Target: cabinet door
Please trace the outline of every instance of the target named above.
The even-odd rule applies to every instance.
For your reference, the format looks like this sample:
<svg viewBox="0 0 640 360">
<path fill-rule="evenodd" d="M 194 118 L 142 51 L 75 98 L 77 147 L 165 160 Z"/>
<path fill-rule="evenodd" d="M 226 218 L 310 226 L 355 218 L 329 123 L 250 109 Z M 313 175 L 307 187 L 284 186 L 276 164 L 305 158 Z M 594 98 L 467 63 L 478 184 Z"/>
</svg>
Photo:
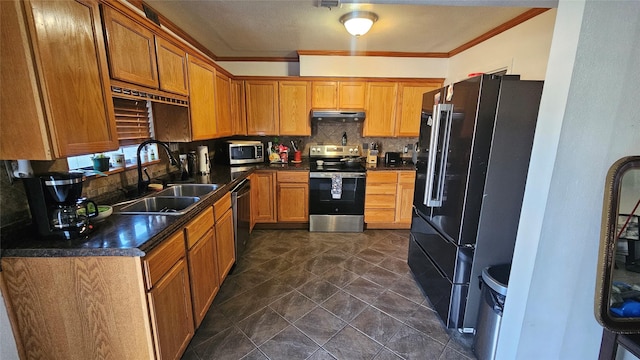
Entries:
<svg viewBox="0 0 640 360">
<path fill-rule="evenodd" d="M 271 223 L 276 222 L 275 205 L 275 179 L 276 173 L 273 171 L 258 171 L 253 174 L 251 182 L 251 191 L 252 223 Z"/>
<path fill-rule="evenodd" d="M 395 221 L 398 224 L 405 224 L 410 226 L 412 218 L 412 210 L 415 179 L 415 171 L 398 171 L 398 184 L 397 188 Z"/>
<path fill-rule="evenodd" d="M 393 136 L 394 132 L 397 86 L 397 83 L 385 82 L 369 82 L 367 86 L 366 104 L 367 118 L 363 126 L 363 136 Z"/>
<path fill-rule="evenodd" d="M 112 78 L 158 89 L 158 82 L 154 34 L 149 30 L 126 16 L 107 6 L 103 6 L 103 12 L 108 46 L 109 64 Z"/>
<path fill-rule="evenodd" d="M 226 75 L 216 72 L 216 83 L 215 87 L 216 99 L 217 116 L 216 120 L 217 124 L 217 137 L 224 137 L 233 135 L 231 112 L 231 93 L 230 80 Z"/>
<path fill-rule="evenodd" d="M 0 66 L 0 83 L 2 87 L 0 94 L 0 118 L 2 122 L 2 131 L 0 131 L 0 159 L 19 159 L 48 160 L 54 158 L 52 144 L 49 140 L 47 123 L 41 104 L 42 98 L 38 88 L 35 65 L 31 56 L 31 45 L 28 39 L 28 32 L 23 15 L 22 1 L 15 0 L 11 1 L 0 1 L 0 64 L 11 64 L 11 66 Z"/>
<path fill-rule="evenodd" d="M 160 359 L 179 359 L 185 350 L 194 333 L 194 328 L 189 279 L 187 267 L 184 258 L 176 263 L 173 267 L 148 294 L 152 327 L 156 341 L 156 350 Z"/>
<path fill-rule="evenodd" d="M 339 91 L 338 89 L 339 97 L 339 109 L 363 109 L 365 106 L 365 98 L 366 82 L 351 82 L 341 81 L 339 84 Z"/>
<path fill-rule="evenodd" d="M 422 107 L 422 98 L 424 93 L 440 88 L 442 83 L 438 82 L 436 83 L 400 83 L 398 89 L 398 99 L 396 119 L 395 136 L 400 136 L 415 137 L 419 136 L 419 130 Z"/>
<path fill-rule="evenodd" d="M 106 56 L 97 1 L 33 1 L 25 3 L 28 23 L 31 29 L 31 38 L 34 44 L 33 51 L 44 103 L 43 111 L 47 118 L 50 135 L 53 142 L 56 157 L 62 157 L 117 149 L 118 145 L 112 99 L 110 93 Z M 30 150 L 24 147 L 26 138 L 9 139 L 12 144 L 22 147 L 27 156 Z M 22 122 L 21 117 L 7 120 L 3 115 L 3 129 L 8 126 L 4 121 Z M 44 136 L 40 132 L 35 131 L 29 136 Z M 3 77 L 3 90 L 12 84 L 6 84 Z M 24 105 L 15 103 L 6 105 L 10 107 Z M 52 17 L 57 21 L 50 21 Z"/>
<path fill-rule="evenodd" d="M 279 124 L 279 135 L 296 135 L 311 136 L 311 131 L 309 113 L 311 106 L 311 83 L 307 81 L 279 81 L 279 94 L 280 100 L 279 105 L 280 115 Z"/>
<path fill-rule="evenodd" d="M 208 64 L 196 58 L 189 56 L 188 66 L 189 80 L 191 127 L 192 140 L 204 140 L 213 138 L 217 135 L 215 96 L 215 69 Z"/>
<path fill-rule="evenodd" d="M 233 134 L 238 135 L 247 135 L 247 126 L 246 121 L 244 87 L 244 82 L 240 80 L 231 80 L 231 106 L 232 116 Z"/>
<path fill-rule="evenodd" d="M 231 269 L 235 262 L 235 248 L 234 235 L 232 211 L 230 207 L 215 225 L 216 239 L 217 255 L 219 278 L 220 283 L 222 283 Z"/>
<path fill-rule="evenodd" d="M 338 105 L 337 99 L 338 89 L 338 83 L 335 81 L 312 81 L 312 109 L 337 109 Z"/>
<path fill-rule="evenodd" d="M 367 183 L 365 193 L 365 221 L 369 227 L 374 224 L 391 224 L 394 222 L 395 214 L 396 198 L 397 188 L 396 184 L 397 180 L 397 171 L 375 171 L 367 174 Z"/>
<path fill-rule="evenodd" d="M 277 186 L 278 222 L 309 222 L 308 203 L 309 201 L 308 196 L 309 188 L 308 183 L 278 183 Z"/>
<path fill-rule="evenodd" d="M 169 42 L 160 37 L 156 37 L 157 66 L 158 68 L 159 86 L 161 90 L 172 92 L 184 95 L 188 95 L 187 73 L 187 65 L 186 52 L 182 49 Z"/>
<path fill-rule="evenodd" d="M 278 81 L 254 80 L 246 80 L 245 84 L 247 128 L 248 135 L 277 135 L 279 130 L 278 107 Z"/>
<path fill-rule="evenodd" d="M 189 274 L 191 285 L 191 291 L 193 303 L 193 310 L 195 325 L 196 328 L 200 325 L 219 289 L 220 279 L 218 273 L 218 264 L 216 250 L 216 241 L 214 229 L 209 229 L 202 238 L 201 237 L 188 252 Z"/>
</svg>

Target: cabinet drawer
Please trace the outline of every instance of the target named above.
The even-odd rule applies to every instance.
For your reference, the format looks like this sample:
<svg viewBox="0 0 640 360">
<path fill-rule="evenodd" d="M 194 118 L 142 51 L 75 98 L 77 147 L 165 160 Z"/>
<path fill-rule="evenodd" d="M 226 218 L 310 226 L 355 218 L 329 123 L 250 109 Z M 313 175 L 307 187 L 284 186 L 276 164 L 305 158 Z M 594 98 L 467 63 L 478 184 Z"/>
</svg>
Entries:
<svg viewBox="0 0 640 360">
<path fill-rule="evenodd" d="M 309 179 L 309 172 L 305 171 L 277 171 L 277 182 L 279 183 L 283 182 L 304 183 L 308 183 Z"/>
<path fill-rule="evenodd" d="M 215 203 L 214 204 L 215 221 L 218 222 L 220 219 L 229 208 L 231 208 L 231 197 L 230 193 L 227 193 L 220 199 Z"/>
<path fill-rule="evenodd" d="M 187 242 L 187 247 L 190 248 L 210 229 L 213 227 L 214 223 L 213 208 L 208 208 L 186 225 L 185 230 L 186 230 L 185 234 Z"/>
<path fill-rule="evenodd" d="M 405 183 L 414 184 L 416 175 L 415 171 L 399 171 L 398 174 L 398 183 Z"/>
<path fill-rule="evenodd" d="M 393 194 L 385 194 L 381 195 L 375 194 L 367 194 L 365 200 L 365 209 L 378 209 L 382 208 L 387 209 L 395 209 L 395 201 L 396 203 L 395 193 Z"/>
<path fill-rule="evenodd" d="M 391 183 L 395 184 L 397 181 L 397 171 L 372 171 L 367 173 L 367 187 L 372 183 Z"/>
<path fill-rule="evenodd" d="M 395 182 L 392 184 L 379 184 L 373 183 L 375 184 L 367 183 L 366 186 L 366 195 L 371 195 L 375 194 L 382 195 L 395 195 L 396 191 L 396 186 Z"/>
<path fill-rule="evenodd" d="M 148 255 L 144 257 L 143 263 L 145 274 L 145 278 L 147 289 L 151 289 L 172 267 L 176 262 L 185 256 L 185 251 L 184 236 L 182 231 L 178 231 Z"/>
<path fill-rule="evenodd" d="M 365 209 L 365 213 L 364 218 L 365 223 L 389 223 L 393 222 L 393 220 L 395 213 L 394 209 Z"/>
</svg>

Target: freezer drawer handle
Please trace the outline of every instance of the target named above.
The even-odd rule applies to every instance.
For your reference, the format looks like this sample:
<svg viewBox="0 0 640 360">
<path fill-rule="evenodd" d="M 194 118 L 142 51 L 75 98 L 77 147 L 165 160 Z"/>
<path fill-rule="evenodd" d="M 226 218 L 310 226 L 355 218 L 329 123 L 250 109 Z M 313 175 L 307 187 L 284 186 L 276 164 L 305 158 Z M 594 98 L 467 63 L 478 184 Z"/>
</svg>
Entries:
<svg viewBox="0 0 640 360">
<path fill-rule="evenodd" d="M 423 203 L 429 207 L 438 207 L 442 206 L 443 195 L 444 191 L 444 183 L 449 145 L 451 122 L 453 111 L 453 104 L 434 104 L 432 130 L 430 136 L 429 153 L 427 171 L 427 181 L 425 194 Z M 442 149 L 440 159 L 438 159 L 438 148 Z M 447 112 L 443 119 L 442 112 Z M 438 167 L 437 178 L 436 177 L 436 166 Z M 438 144 L 441 138 L 443 144 Z M 441 137 L 440 132 L 443 132 Z M 434 189 L 436 190 L 434 195 Z"/>
</svg>

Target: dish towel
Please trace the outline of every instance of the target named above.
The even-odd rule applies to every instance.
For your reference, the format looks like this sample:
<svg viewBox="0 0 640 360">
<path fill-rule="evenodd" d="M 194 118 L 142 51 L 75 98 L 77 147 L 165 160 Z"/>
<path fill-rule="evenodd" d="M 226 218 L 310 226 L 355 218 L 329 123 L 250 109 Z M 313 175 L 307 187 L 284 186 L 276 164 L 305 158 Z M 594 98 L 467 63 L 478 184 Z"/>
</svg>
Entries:
<svg viewBox="0 0 640 360">
<path fill-rule="evenodd" d="M 341 175 L 335 174 L 333 174 L 331 178 L 331 191 L 332 199 L 341 199 L 342 191 L 342 179 Z"/>
</svg>

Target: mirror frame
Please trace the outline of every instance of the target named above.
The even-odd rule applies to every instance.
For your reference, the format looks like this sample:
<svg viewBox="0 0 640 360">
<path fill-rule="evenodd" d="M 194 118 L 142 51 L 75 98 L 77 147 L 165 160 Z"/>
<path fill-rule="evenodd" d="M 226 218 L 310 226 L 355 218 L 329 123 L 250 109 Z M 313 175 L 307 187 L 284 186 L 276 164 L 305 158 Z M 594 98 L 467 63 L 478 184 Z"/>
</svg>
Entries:
<svg viewBox="0 0 640 360">
<path fill-rule="evenodd" d="M 611 316 L 609 308 L 609 301 L 611 294 L 612 277 L 614 268 L 617 243 L 616 234 L 617 230 L 618 216 L 622 178 L 626 172 L 632 169 L 640 169 L 640 156 L 629 156 L 618 160 L 611 166 L 607 174 L 604 192 L 598 263 L 595 293 L 595 315 L 598 322 L 605 328 L 611 332 L 625 334 L 640 333 L 640 318 L 619 318 Z"/>
</svg>

